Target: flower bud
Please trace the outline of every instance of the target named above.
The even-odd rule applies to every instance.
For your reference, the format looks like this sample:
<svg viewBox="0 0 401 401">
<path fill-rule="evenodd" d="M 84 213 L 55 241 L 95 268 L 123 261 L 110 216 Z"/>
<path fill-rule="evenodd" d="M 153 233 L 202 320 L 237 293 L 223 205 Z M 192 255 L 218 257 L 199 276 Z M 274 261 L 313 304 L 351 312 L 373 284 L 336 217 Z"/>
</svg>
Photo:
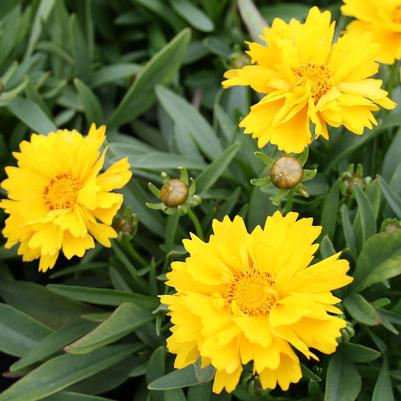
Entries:
<svg viewBox="0 0 401 401">
<path fill-rule="evenodd" d="M 353 193 L 354 187 L 355 185 L 359 185 L 363 191 L 366 187 L 366 183 L 365 178 L 354 175 L 350 176 L 352 177 L 346 178 L 345 183 L 346 187 L 345 187 L 347 196 L 348 195 L 350 195 Z"/>
<path fill-rule="evenodd" d="M 116 231 L 120 237 L 125 237 L 132 238 L 136 235 L 138 228 L 138 218 L 136 214 L 132 214 L 127 208 L 122 215 L 118 215 L 114 218 L 113 223 L 113 227 Z"/>
<path fill-rule="evenodd" d="M 395 218 L 388 218 L 384 219 L 381 225 L 380 231 L 383 232 L 393 233 L 394 232 L 401 231 L 401 221 Z"/>
<path fill-rule="evenodd" d="M 189 193 L 188 186 L 180 179 L 171 179 L 165 183 L 162 187 L 160 191 L 160 199 L 162 203 L 168 207 L 176 207 L 183 204 L 187 201 Z"/>
<path fill-rule="evenodd" d="M 250 58 L 245 53 L 241 52 L 236 52 L 231 55 L 230 60 L 233 68 L 237 68 L 238 69 L 250 64 Z"/>
<path fill-rule="evenodd" d="M 277 187 L 281 189 L 289 189 L 293 188 L 299 184 L 302 180 L 304 174 L 303 169 L 299 161 L 292 157 L 285 156 L 276 160 L 273 164 L 270 172 L 270 176 L 273 184 Z"/>
</svg>

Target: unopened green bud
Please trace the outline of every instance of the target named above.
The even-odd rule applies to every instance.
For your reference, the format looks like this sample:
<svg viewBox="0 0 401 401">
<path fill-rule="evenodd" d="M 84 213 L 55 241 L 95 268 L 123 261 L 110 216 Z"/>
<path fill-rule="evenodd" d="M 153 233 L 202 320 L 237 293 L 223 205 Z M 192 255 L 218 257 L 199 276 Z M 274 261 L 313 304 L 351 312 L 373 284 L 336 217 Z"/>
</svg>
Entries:
<svg viewBox="0 0 401 401">
<path fill-rule="evenodd" d="M 295 187 L 302 181 L 304 174 L 302 166 L 296 158 L 285 156 L 276 160 L 273 164 L 270 172 L 270 176 L 273 184 L 277 187 L 281 189 L 290 189 Z"/>
<path fill-rule="evenodd" d="M 113 227 L 116 231 L 120 237 L 127 237 L 132 238 L 136 235 L 138 228 L 138 218 L 136 214 L 132 214 L 127 208 L 122 215 L 118 215 L 114 218 L 113 223 Z"/>
<path fill-rule="evenodd" d="M 381 225 L 380 231 L 383 232 L 393 233 L 394 232 L 401 231 L 401 220 L 400 220 L 393 218 L 388 218 L 384 220 L 383 221 Z"/>
<path fill-rule="evenodd" d="M 168 207 L 176 207 L 183 204 L 187 201 L 189 193 L 189 189 L 187 185 L 180 179 L 171 179 L 165 183 L 162 187 L 160 191 L 160 199 L 162 203 Z"/>
</svg>

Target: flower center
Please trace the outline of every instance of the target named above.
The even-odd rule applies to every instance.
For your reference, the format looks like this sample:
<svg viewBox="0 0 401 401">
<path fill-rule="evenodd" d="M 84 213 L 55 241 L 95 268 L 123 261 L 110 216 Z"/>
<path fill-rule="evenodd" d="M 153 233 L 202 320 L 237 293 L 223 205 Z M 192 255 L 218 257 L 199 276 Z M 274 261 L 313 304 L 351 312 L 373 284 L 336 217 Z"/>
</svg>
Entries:
<svg viewBox="0 0 401 401">
<path fill-rule="evenodd" d="M 314 103 L 317 104 L 322 96 L 326 94 L 332 87 L 330 70 L 324 65 L 319 65 L 311 63 L 306 64 L 302 65 L 294 70 L 295 77 L 297 78 L 297 86 L 303 86 L 309 81 L 311 85 L 312 98 L 314 99 Z"/>
<path fill-rule="evenodd" d="M 252 271 L 242 272 L 236 275 L 227 290 L 224 296 L 229 307 L 234 301 L 238 307 L 244 314 L 252 316 L 257 315 L 267 315 L 278 299 L 278 295 L 273 287 L 274 281 L 270 273 L 251 270 Z"/>
<path fill-rule="evenodd" d="M 51 178 L 48 184 L 43 191 L 43 198 L 45 203 L 49 210 L 53 210 L 69 208 L 75 203 L 79 189 L 81 188 L 81 184 L 80 180 L 75 177 L 69 172 L 64 172 L 56 175 L 55 177 Z"/>
<path fill-rule="evenodd" d="M 401 5 L 397 5 L 393 10 L 392 15 L 392 21 L 397 24 L 401 24 Z"/>
</svg>

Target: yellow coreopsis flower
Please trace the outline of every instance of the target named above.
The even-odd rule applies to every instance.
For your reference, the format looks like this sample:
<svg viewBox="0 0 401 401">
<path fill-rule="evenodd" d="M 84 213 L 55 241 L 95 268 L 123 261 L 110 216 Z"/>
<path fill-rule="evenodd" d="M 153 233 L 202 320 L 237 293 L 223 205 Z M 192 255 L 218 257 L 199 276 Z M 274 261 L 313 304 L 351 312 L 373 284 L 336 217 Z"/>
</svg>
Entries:
<svg viewBox="0 0 401 401">
<path fill-rule="evenodd" d="M 0 184 L 8 193 L 8 199 L 0 201 L 0 206 L 8 215 L 3 233 L 7 239 L 6 248 L 10 248 L 19 242 L 18 254 L 22 255 L 25 262 L 40 258 L 39 270 L 44 271 L 54 266 L 60 251 L 68 258 L 75 256 L 83 256 L 86 250 L 95 247 L 94 238 L 103 245 L 109 247 L 111 238 L 115 238 L 117 234 L 111 226 L 112 220 L 123 201 L 123 195 L 110 192 L 125 185 L 132 176 L 127 158 L 120 160 L 102 173 L 106 150 L 101 153 L 100 149 L 105 140 L 105 125 L 98 128 L 92 125 L 86 138 L 75 130 L 59 130 L 46 136 L 33 134 L 29 141 L 20 142 L 20 151 L 13 154 L 17 161 L 17 166 L 6 167 L 7 178 Z"/>
<path fill-rule="evenodd" d="M 225 88 L 237 85 L 248 85 L 258 92 L 266 94 L 261 101 L 252 107 L 249 114 L 241 121 L 240 126 L 245 128 L 245 133 L 257 138 L 259 148 L 270 142 L 283 151 L 299 153 L 312 141 L 310 125 L 314 124 L 314 137 L 329 138 L 327 125 L 338 127 L 342 125 L 355 134 L 362 134 L 365 128 L 370 128 L 377 123 L 372 113 L 381 106 L 388 109 L 394 108 L 396 104 L 387 97 L 387 92 L 381 89 L 381 80 L 369 78 L 377 72 L 378 65 L 375 61 L 379 46 L 372 43 L 368 35 L 356 35 L 346 34 L 333 44 L 334 26 L 329 11 L 321 12 L 314 6 L 310 11 L 304 24 L 294 19 L 287 23 L 277 17 L 270 28 L 266 28 L 262 37 L 268 46 L 253 42 L 249 43 L 249 55 L 253 64 L 226 72 L 223 84 Z"/>
<path fill-rule="evenodd" d="M 277 211 L 272 217 L 268 217 L 264 229 L 258 226 L 249 234 L 241 217 L 236 217 L 233 222 L 226 216 L 222 222 L 215 220 L 213 224 L 214 233 L 206 243 L 193 235 L 191 240 L 184 240 L 184 245 L 190 255 L 184 262 L 173 262 L 171 272 L 167 274 L 168 285 L 176 289 L 176 295 L 161 295 L 161 301 L 168 306 L 173 325 L 172 334 L 167 341 L 169 351 L 176 354 L 175 367 L 182 368 L 195 362 L 200 356 L 203 366 L 211 364 L 216 370 L 213 391 L 219 393 L 224 388 L 229 392 L 234 390 L 238 382 L 244 365 L 253 361 L 253 369 L 259 376 L 262 387 L 272 389 L 278 385 L 284 390 L 301 378 L 300 362 L 294 350 L 298 350 L 308 358 L 317 358 L 310 348 L 329 354 L 336 350 L 340 330 L 346 326 L 345 321 L 333 315 L 342 312 L 333 305 L 341 301 L 330 292 L 350 283 L 353 279 L 345 274 L 349 268 L 348 262 L 335 255 L 309 266 L 319 245 L 313 243 L 321 231 L 321 227 L 313 226 L 310 218 L 297 220 L 298 215 L 291 212 L 284 217 Z"/>
<path fill-rule="evenodd" d="M 344 0 L 344 4 L 341 8 L 342 14 L 353 17 L 357 18 L 347 26 L 347 31 L 360 35 L 371 34 L 371 40 L 380 45 L 380 50 L 378 56 L 378 60 L 383 63 L 392 64 L 397 59 L 401 59 L 401 0 Z"/>
</svg>

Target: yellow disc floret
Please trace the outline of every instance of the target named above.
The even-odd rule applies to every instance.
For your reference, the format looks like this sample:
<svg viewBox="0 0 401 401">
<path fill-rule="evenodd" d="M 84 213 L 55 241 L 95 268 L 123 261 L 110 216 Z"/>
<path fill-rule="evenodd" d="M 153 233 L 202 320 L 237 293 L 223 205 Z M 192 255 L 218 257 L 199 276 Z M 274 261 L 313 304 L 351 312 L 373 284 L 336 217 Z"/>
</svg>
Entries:
<svg viewBox="0 0 401 401">
<path fill-rule="evenodd" d="M 269 312 L 272 306 L 276 303 L 278 295 L 273 286 L 274 282 L 270 273 L 266 272 L 250 271 L 245 271 L 235 275 L 233 280 L 230 284 L 225 296 L 227 303 L 230 307 L 238 307 L 241 312 L 249 316 L 254 316 L 259 315 L 266 316 Z"/>
<path fill-rule="evenodd" d="M 297 79 L 297 86 L 304 86 L 309 85 L 311 90 L 311 95 L 314 101 L 315 105 L 318 103 L 322 96 L 324 96 L 331 89 L 332 85 L 331 79 L 331 75 L 326 65 L 319 65 L 308 63 L 295 68 L 294 69 L 294 74 Z"/>
<path fill-rule="evenodd" d="M 77 198 L 79 190 L 82 185 L 79 179 L 73 176 L 71 172 L 63 172 L 58 174 L 54 177 L 50 179 L 48 185 L 44 188 L 43 193 L 43 198 L 45 203 L 50 210 L 55 210 L 60 209 L 71 208 L 74 204 Z"/>
</svg>

